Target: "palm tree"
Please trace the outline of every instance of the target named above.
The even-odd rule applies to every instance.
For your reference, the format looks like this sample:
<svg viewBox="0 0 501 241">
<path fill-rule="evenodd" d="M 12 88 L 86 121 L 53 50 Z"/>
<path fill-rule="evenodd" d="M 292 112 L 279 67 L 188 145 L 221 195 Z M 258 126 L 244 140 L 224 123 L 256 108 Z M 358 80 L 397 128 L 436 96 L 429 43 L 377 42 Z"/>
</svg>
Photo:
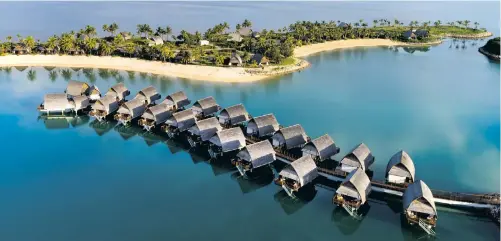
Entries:
<svg viewBox="0 0 501 241">
<path fill-rule="evenodd" d="M 168 36 L 172 34 L 172 28 L 170 26 L 166 26 L 164 30 L 166 37 L 166 41 L 168 38 Z"/>
<path fill-rule="evenodd" d="M 242 27 L 252 27 L 252 22 L 250 20 L 246 19 L 245 19 L 242 24 Z"/>
<path fill-rule="evenodd" d="M 12 36 L 7 36 L 6 38 L 7 42 L 11 43 L 12 39 Z"/>
<path fill-rule="evenodd" d="M 111 36 L 115 36 L 115 32 L 119 29 L 119 27 L 117 23 L 113 22 L 108 28 L 108 31 L 113 35 Z"/>
<path fill-rule="evenodd" d="M 163 59 L 163 62 L 167 61 L 166 60 L 166 59 L 170 59 L 174 57 L 174 54 L 172 50 L 167 46 L 163 46 L 160 51 L 160 54 Z"/>
<path fill-rule="evenodd" d="M 164 39 L 165 31 L 162 27 L 157 27 L 155 34 L 155 35 L 160 36 L 161 36 L 162 40 L 166 40 Z"/>
<path fill-rule="evenodd" d="M 464 20 L 463 22 L 465 27 L 468 28 L 469 27 L 469 23 L 472 21 L 468 20 Z"/>
<path fill-rule="evenodd" d="M 72 71 L 71 73 L 70 69 L 62 69 L 61 72 L 63 79 L 66 79 L 64 80 L 69 81 L 72 77 Z"/>
<path fill-rule="evenodd" d="M 86 26 L 83 32 L 85 32 L 83 33 L 89 37 L 92 37 L 97 35 L 96 28 L 92 26 L 88 25 L 86 25 Z"/>
<path fill-rule="evenodd" d="M 103 32 L 109 32 L 109 26 L 107 24 L 103 24 L 105 25 L 102 25 L 102 28 Z"/>
<path fill-rule="evenodd" d="M 241 25 L 239 23 L 238 25 L 237 23 L 236 28 L 237 31 L 241 29 Z"/>
<path fill-rule="evenodd" d="M 113 52 L 113 49 L 111 45 L 104 41 L 104 42 L 101 43 L 99 47 L 100 52 L 102 56 L 109 55 Z"/>
<path fill-rule="evenodd" d="M 16 36 L 18 40 L 18 42 L 22 42 L 22 40 L 23 40 L 21 35 L 20 34 L 16 34 Z"/>
<path fill-rule="evenodd" d="M 34 38 L 32 37 L 34 36 L 27 36 L 29 37 L 25 37 L 27 38 L 23 40 L 23 42 L 27 48 L 31 51 L 35 46 L 35 42 L 36 43 Z"/>
<path fill-rule="evenodd" d="M 125 42 L 125 40 L 123 36 L 119 34 L 120 35 L 118 35 L 114 38 L 113 43 L 114 47 L 117 48 L 121 47 Z"/>
<path fill-rule="evenodd" d="M 68 33 L 63 33 L 59 41 L 61 49 L 64 53 L 66 53 L 72 49 L 74 48 L 75 44 L 74 35 L 72 35 Z"/>
<path fill-rule="evenodd" d="M 478 29 L 479 23 L 478 22 L 474 22 L 475 28 L 476 29 Z"/>
<path fill-rule="evenodd" d="M 85 48 L 88 52 L 88 54 L 91 54 L 93 49 L 94 50 L 97 46 L 97 39 L 95 38 L 87 38 L 84 40 L 84 44 Z"/>
<path fill-rule="evenodd" d="M 125 45 L 125 50 L 129 55 L 129 57 L 133 57 L 132 56 L 135 52 L 135 46 L 134 42 L 127 42 Z"/>
<path fill-rule="evenodd" d="M 190 63 L 192 58 L 192 55 L 190 51 L 183 51 L 179 54 L 181 54 L 181 63 L 186 64 Z"/>
<path fill-rule="evenodd" d="M 394 19 L 394 24 L 395 26 L 399 26 L 400 25 L 400 21 L 398 19 Z"/>
</svg>

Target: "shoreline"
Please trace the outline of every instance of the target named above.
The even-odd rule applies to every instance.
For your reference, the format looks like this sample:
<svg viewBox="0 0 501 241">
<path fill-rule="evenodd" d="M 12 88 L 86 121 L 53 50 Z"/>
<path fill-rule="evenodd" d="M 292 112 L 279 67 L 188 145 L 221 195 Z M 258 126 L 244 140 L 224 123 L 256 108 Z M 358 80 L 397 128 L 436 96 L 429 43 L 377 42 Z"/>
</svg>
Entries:
<svg viewBox="0 0 501 241">
<path fill-rule="evenodd" d="M 410 43 L 398 42 L 387 39 L 351 39 L 347 40 L 339 40 L 302 46 L 294 48 L 294 57 L 296 61 L 293 65 L 281 66 L 266 66 L 262 68 L 226 67 L 207 66 L 197 65 L 187 65 L 165 62 L 144 60 L 135 58 L 103 56 L 83 56 L 61 55 L 8 55 L 0 57 L 0 67 L 7 66 L 31 66 L 38 67 L 51 66 L 55 67 L 96 68 L 100 68 L 149 73 L 173 77 L 190 79 L 202 81 L 229 83 L 254 82 L 299 71 L 310 66 L 309 62 L 301 58 L 310 55 L 322 52 L 342 49 L 362 47 L 399 46 L 425 46 L 436 45 L 442 43 L 441 39 L 433 42 L 423 43 Z"/>
</svg>

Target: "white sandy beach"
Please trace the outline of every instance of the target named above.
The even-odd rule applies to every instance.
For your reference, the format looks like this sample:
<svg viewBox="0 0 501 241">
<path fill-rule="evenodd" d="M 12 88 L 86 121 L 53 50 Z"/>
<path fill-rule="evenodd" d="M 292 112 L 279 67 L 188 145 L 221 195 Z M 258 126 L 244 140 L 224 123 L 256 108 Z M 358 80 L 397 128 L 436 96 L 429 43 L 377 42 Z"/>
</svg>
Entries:
<svg viewBox="0 0 501 241">
<path fill-rule="evenodd" d="M 43 66 L 66 67 L 95 68 L 105 68 L 129 71 L 144 72 L 175 77 L 217 82 L 250 82 L 262 80 L 274 76 L 289 73 L 305 68 L 310 64 L 306 61 L 299 59 L 297 64 L 290 66 L 270 66 L 263 69 L 249 69 L 238 67 L 218 67 L 208 66 L 186 65 L 170 63 L 164 63 L 157 61 L 150 61 L 131 58 L 114 57 L 106 56 L 102 57 L 96 56 L 77 56 L 55 55 L 9 55 L 0 57 L 0 66 Z M 361 47 L 388 46 L 404 45 L 401 43 L 383 39 L 355 39 L 353 40 L 342 40 L 316 44 L 299 47 L 295 49 L 295 57 L 302 57 L 320 52 L 346 48 Z"/>
</svg>

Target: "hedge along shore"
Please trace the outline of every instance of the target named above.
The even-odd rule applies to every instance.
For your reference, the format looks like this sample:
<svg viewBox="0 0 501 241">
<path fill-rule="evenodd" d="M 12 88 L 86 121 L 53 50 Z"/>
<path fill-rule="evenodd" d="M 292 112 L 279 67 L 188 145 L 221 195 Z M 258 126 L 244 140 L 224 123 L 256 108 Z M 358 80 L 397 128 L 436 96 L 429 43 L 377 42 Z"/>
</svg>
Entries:
<svg viewBox="0 0 501 241">
<path fill-rule="evenodd" d="M 298 59 L 309 55 L 331 50 L 361 47 L 394 46 L 424 46 L 440 44 L 441 40 L 423 43 L 408 43 L 398 42 L 387 39 L 352 39 L 348 40 L 339 40 L 320 43 L 298 47 L 294 49 L 295 63 L 291 65 L 282 66 L 272 65 L 261 68 L 221 67 L 197 65 L 185 65 L 166 62 L 142 60 L 134 58 L 103 56 L 79 56 L 57 55 L 9 55 L 0 57 L 0 66 L 47 66 L 62 67 L 93 68 L 101 68 L 150 73 L 174 77 L 213 82 L 251 82 L 258 81 L 272 77 L 292 73 L 306 68 L 310 65 L 306 60 Z M 484 33 L 470 38 L 483 38 L 493 35 L 490 33 Z"/>
</svg>

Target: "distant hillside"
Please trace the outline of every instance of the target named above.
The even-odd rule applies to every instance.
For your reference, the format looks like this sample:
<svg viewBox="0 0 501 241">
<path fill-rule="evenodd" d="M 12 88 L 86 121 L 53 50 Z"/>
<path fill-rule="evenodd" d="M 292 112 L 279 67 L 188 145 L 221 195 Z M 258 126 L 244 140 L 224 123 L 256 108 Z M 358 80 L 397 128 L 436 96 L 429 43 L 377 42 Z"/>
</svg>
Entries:
<svg viewBox="0 0 501 241">
<path fill-rule="evenodd" d="M 499 60 L 500 58 L 500 37 L 495 37 L 497 38 L 490 39 L 484 46 L 479 48 L 479 51 L 489 57 L 495 59 Z"/>
</svg>

